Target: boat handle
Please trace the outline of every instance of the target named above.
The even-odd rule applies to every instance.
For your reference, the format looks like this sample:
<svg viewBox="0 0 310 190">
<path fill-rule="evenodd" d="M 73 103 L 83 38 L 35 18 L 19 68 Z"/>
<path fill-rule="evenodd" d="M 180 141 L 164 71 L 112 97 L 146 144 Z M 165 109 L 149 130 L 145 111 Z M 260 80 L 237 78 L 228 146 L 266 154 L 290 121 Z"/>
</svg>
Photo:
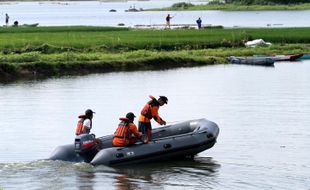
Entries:
<svg viewBox="0 0 310 190">
<path fill-rule="evenodd" d="M 170 144 L 165 144 L 162 146 L 166 149 L 171 148 L 173 146 Z"/>
<path fill-rule="evenodd" d="M 206 133 L 207 133 L 207 130 L 202 131 L 198 132 L 199 134 Z"/>
<path fill-rule="evenodd" d="M 122 153 L 118 153 L 115 155 L 117 158 L 121 158 L 124 157 L 124 154 Z"/>
</svg>

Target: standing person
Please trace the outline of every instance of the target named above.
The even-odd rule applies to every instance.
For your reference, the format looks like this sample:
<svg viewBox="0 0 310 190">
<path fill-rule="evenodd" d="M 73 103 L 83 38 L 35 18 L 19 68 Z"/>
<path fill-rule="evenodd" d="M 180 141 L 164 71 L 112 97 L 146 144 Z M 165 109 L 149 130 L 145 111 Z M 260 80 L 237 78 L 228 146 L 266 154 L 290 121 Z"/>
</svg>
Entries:
<svg viewBox="0 0 310 190">
<path fill-rule="evenodd" d="M 166 17 L 166 27 L 164 28 L 169 28 L 170 30 L 170 20 L 174 17 L 170 16 L 170 15 L 169 13 Z"/>
<path fill-rule="evenodd" d="M 77 124 L 76 131 L 76 135 L 87 134 L 89 134 L 91 129 L 92 129 L 92 123 L 93 115 L 95 112 L 90 109 L 88 109 L 84 112 L 86 113 L 77 117 L 80 118 L 80 119 Z"/>
<path fill-rule="evenodd" d="M 114 134 L 113 141 L 113 146 L 122 147 L 129 146 L 135 144 L 137 141 L 137 139 L 141 139 L 142 134 L 138 131 L 136 126 L 134 123 L 134 119 L 136 116 L 131 112 L 130 112 L 126 114 L 126 118 L 120 118 L 121 121 L 118 126 Z"/>
<path fill-rule="evenodd" d="M 9 17 L 7 13 L 5 15 L 5 21 L 7 27 L 9 23 Z"/>
<path fill-rule="evenodd" d="M 200 17 L 199 17 L 197 21 L 196 19 L 197 26 L 198 24 L 198 29 L 202 29 L 201 28 L 202 21 Z"/>
<path fill-rule="evenodd" d="M 139 131 L 143 134 L 147 136 L 147 141 L 151 140 L 151 130 L 152 132 L 151 120 L 152 118 L 158 123 L 161 125 L 166 125 L 166 121 L 165 121 L 159 116 L 158 111 L 159 107 L 164 105 L 168 103 L 168 98 L 164 96 L 160 96 L 157 101 L 153 96 L 149 96 L 151 99 L 143 108 L 139 117 L 139 121 L 138 125 L 139 127 Z"/>
</svg>

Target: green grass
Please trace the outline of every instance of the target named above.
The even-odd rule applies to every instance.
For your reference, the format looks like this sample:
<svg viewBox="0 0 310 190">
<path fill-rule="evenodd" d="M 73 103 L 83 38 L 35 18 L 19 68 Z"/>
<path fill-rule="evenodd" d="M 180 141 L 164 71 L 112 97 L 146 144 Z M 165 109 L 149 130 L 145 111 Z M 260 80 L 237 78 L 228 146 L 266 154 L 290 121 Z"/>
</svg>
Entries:
<svg viewBox="0 0 310 190">
<path fill-rule="evenodd" d="M 37 28 L 0 28 L 0 79 L 12 79 L 32 77 L 43 77 L 80 74 L 98 72 L 137 70 L 162 69 L 222 63 L 227 63 L 225 58 L 232 55 L 241 56 L 249 56 L 255 54 L 277 54 L 310 53 L 310 48 L 308 44 L 310 43 L 310 28 L 279 28 L 243 29 L 215 29 L 215 28 L 199 30 L 186 29 L 170 30 L 136 30 L 125 28 L 87 27 L 39 27 Z M 243 44 L 243 40 L 259 39 L 260 38 L 272 43 L 273 45 L 269 47 L 251 48 L 245 48 Z"/>
<path fill-rule="evenodd" d="M 209 57 L 222 57 L 224 58 L 231 55 L 245 56 L 249 56 L 255 54 L 283 54 L 306 53 L 310 53 L 310 48 L 306 45 L 294 44 L 289 45 L 274 45 L 269 47 L 249 48 L 239 47 L 241 48 L 214 48 L 195 50 L 162 51 L 148 50 L 140 50 L 124 52 L 115 53 L 109 52 L 73 52 L 55 53 L 47 54 L 39 52 L 16 53 L 6 54 L 0 54 L 0 64 L 11 63 L 15 65 L 21 65 L 31 63 L 42 63 L 44 62 L 52 64 L 67 63 L 80 63 L 117 62 L 121 63 L 130 62 L 142 62 L 145 60 L 152 60 L 157 58 L 186 59 L 199 60 L 203 60 Z"/>
<path fill-rule="evenodd" d="M 276 28 L 252 29 L 208 29 L 200 30 L 190 29 L 168 30 L 141 30 L 117 29 L 113 31 L 98 27 L 50 27 L 29 28 L 29 29 L 3 28 L 0 29 L 0 52 L 7 53 L 17 53 L 37 51 L 44 53 L 67 52 L 67 51 L 82 52 L 100 51 L 105 52 L 126 51 L 143 49 L 150 50 L 165 50 L 170 51 L 174 50 L 191 49 L 215 48 L 224 47 L 239 47 L 243 45 L 242 40 L 248 40 L 260 38 L 273 43 L 310 43 L 310 28 L 286 28 L 282 29 Z"/>
</svg>

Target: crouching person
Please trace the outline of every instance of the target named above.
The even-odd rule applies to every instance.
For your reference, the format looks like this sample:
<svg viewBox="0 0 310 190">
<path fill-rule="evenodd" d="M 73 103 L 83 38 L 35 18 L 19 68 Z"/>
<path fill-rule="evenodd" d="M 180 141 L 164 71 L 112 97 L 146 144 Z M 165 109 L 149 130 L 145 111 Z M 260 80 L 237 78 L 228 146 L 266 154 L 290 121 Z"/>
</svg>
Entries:
<svg viewBox="0 0 310 190">
<path fill-rule="evenodd" d="M 142 136 L 142 134 L 138 131 L 136 126 L 134 123 L 134 119 L 135 115 L 131 112 L 130 112 L 126 114 L 126 118 L 120 118 L 121 121 L 118 126 L 114 134 L 113 141 L 113 146 L 120 147 L 128 146 L 132 145 L 136 143 L 138 139 L 140 140 Z"/>
<path fill-rule="evenodd" d="M 83 145 L 82 141 L 87 141 L 89 143 L 86 143 L 84 142 L 84 147 L 80 146 L 78 146 L 78 151 L 80 151 L 80 149 L 84 151 L 84 149 L 89 150 L 95 150 L 98 152 L 102 147 L 102 143 L 100 139 L 96 138 L 95 139 L 95 134 L 90 134 L 91 128 L 92 130 L 92 125 L 93 115 L 95 112 L 90 109 L 85 110 L 85 114 L 78 116 L 79 120 L 77 124 L 76 131 L 76 135 L 75 142 L 82 143 Z"/>
</svg>

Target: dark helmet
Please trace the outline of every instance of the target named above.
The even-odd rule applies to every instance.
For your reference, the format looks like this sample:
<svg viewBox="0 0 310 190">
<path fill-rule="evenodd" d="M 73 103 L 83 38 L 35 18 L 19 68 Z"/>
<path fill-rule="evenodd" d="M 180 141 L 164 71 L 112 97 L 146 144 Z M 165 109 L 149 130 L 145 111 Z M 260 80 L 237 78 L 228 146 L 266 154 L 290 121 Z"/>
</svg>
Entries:
<svg viewBox="0 0 310 190">
<path fill-rule="evenodd" d="M 166 105 L 168 102 L 168 98 L 165 96 L 159 96 L 159 100 L 162 100 Z"/>
<path fill-rule="evenodd" d="M 89 116 L 89 117 L 93 116 L 93 113 L 96 113 L 90 109 L 88 109 L 85 111 L 85 115 Z"/>
<path fill-rule="evenodd" d="M 126 118 L 127 118 L 131 121 L 135 120 L 134 119 L 134 117 L 137 117 L 133 114 L 135 113 L 130 112 L 126 114 Z"/>
</svg>

